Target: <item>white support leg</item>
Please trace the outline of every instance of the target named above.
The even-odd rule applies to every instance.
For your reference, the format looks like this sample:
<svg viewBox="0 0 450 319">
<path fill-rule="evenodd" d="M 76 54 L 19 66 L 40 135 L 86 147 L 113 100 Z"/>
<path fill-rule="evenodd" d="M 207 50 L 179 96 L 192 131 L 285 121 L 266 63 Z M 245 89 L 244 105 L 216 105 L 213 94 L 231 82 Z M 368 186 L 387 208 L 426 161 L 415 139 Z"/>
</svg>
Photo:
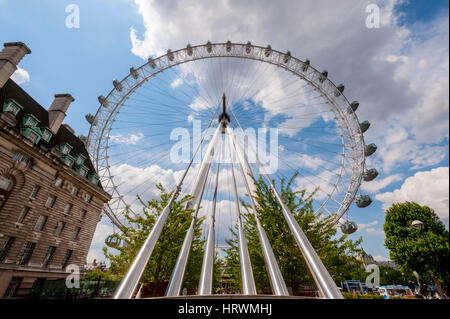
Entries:
<svg viewBox="0 0 450 319">
<path fill-rule="evenodd" d="M 258 155 L 251 145 L 249 147 L 254 153 L 258 163 L 263 171 L 264 175 L 270 186 L 275 196 L 282 208 L 282 212 L 295 239 L 303 255 L 309 269 L 321 294 L 324 298 L 337 299 L 343 299 L 342 295 L 333 279 L 330 275 L 319 257 L 304 233 L 295 219 L 289 208 L 285 205 L 259 159 Z M 239 122 L 233 112 L 232 113 L 240 127 Z"/>
<path fill-rule="evenodd" d="M 248 249 L 247 243 L 241 219 L 239 200 L 234 172 L 233 161 L 231 160 L 230 164 L 231 168 L 233 189 L 234 191 L 235 202 L 237 217 L 238 235 L 239 251 L 241 274 L 241 278 L 242 290 L 244 295 L 257 295 L 256 286 L 254 280 Z M 232 158 L 231 153 L 233 148 L 231 143 L 229 143 L 230 151 L 230 158 Z"/>
<path fill-rule="evenodd" d="M 189 255 L 197 220 L 197 216 L 204 190 L 211 164 L 215 154 L 217 141 L 221 133 L 221 127 L 219 126 L 209 144 L 204 158 L 200 166 L 200 170 L 190 194 L 195 197 L 187 203 L 186 208 L 194 208 L 195 210 L 190 227 L 189 228 L 186 235 L 180 252 L 165 296 L 179 296 Z"/>
<path fill-rule="evenodd" d="M 279 296 L 288 296 L 289 293 L 276 260 L 276 259 L 265 231 L 261 224 L 257 214 L 256 206 L 253 197 L 254 193 L 250 187 L 253 186 L 253 190 L 255 189 L 254 181 L 252 178 L 253 174 L 241 147 L 234 137 L 231 128 L 227 127 L 227 135 L 231 140 L 230 144 L 234 145 L 234 149 L 237 155 L 240 168 L 247 191 L 249 195 L 250 202 L 257 227 L 258 234 L 270 281 L 273 293 Z"/>
</svg>

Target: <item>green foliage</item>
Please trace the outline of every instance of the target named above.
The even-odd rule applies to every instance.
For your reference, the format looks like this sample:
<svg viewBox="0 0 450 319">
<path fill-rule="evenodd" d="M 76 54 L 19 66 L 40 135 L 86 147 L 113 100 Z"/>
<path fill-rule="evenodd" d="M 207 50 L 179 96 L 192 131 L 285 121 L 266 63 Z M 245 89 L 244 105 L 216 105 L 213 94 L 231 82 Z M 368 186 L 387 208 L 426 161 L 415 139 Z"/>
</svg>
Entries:
<svg viewBox="0 0 450 319">
<path fill-rule="evenodd" d="M 177 200 L 172 204 L 170 213 L 150 259 L 141 278 L 141 282 L 145 284 L 151 282 L 157 287 L 165 282 L 169 281 L 186 233 L 191 223 L 193 210 L 185 208 L 187 202 L 193 197 L 186 195 L 181 200 Z M 130 216 L 129 212 L 125 212 L 125 217 L 128 222 L 128 226 L 123 234 L 115 234 L 122 239 L 123 245 L 114 247 L 118 254 L 113 253 L 106 247 L 103 248 L 105 255 L 111 262 L 110 272 L 121 277 L 125 274 L 131 262 L 134 258 L 153 227 L 158 217 L 170 199 L 172 193 L 167 193 L 160 183 L 157 187 L 161 194 L 159 199 L 153 199 L 145 203 L 138 197 L 143 207 L 143 214 L 136 217 Z M 200 276 L 204 242 L 201 238 L 201 231 L 200 226 L 203 221 L 202 217 L 197 222 L 194 233 L 194 237 L 184 278 L 183 287 L 190 288 L 194 288 L 197 286 Z M 214 269 L 217 273 L 218 268 Z"/>
<path fill-rule="evenodd" d="M 99 279 L 103 281 L 115 280 L 117 279 L 114 275 L 107 272 L 103 272 L 103 271 L 97 268 L 95 268 L 90 272 L 83 275 L 82 280 L 91 281 L 98 281 Z"/>
<path fill-rule="evenodd" d="M 361 243 L 361 239 L 356 241 L 348 240 L 346 235 L 336 237 L 336 229 L 329 226 L 332 218 L 314 214 L 312 203 L 314 193 L 307 196 L 305 190 L 295 191 L 291 190 L 292 183 L 297 176 L 297 172 L 287 183 L 283 178 L 280 182 L 280 195 L 293 214 L 295 218 L 322 260 L 330 273 L 337 283 L 364 273 L 360 261 L 355 258 L 362 251 L 357 248 Z M 256 189 L 255 200 L 257 208 L 257 214 L 266 233 L 287 286 L 292 288 L 294 294 L 298 293 L 302 286 L 309 286 L 314 285 L 313 279 L 298 247 L 282 214 L 281 206 L 273 195 L 269 185 L 260 176 L 256 182 Z M 255 220 L 250 206 L 247 202 L 241 201 L 243 207 L 242 218 L 248 242 L 248 246 L 256 285 L 259 292 L 267 292 L 271 289 L 260 244 Z M 231 246 L 227 251 L 228 255 L 226 260 L 227 271 L 231 276 L 231 284 L 234 289 L 239 289 L 240 281 L 239 255 L 236 232 L 232 228 L 233 238 L 227 242 Z"/>
<path fill-rule="evenodd" d="M 399 267 L 404 273 L 408 272 L 417 271 L 421 277 L 423 281 L 433 283 L 432 276 L 436 277 L 448 287 L 449 283 L 449 232 L 431 208 L 412 202 L 405 202 L 407 203 L 395 204 L 386 211 L 384 230 L 386 236 L 385 245 L 390 251 L 390 257 Z M 415 220 L 421 221 L 425 224 L 425 228 L 421 233 L 411 227 L 411 223 Z"/>
</svg>

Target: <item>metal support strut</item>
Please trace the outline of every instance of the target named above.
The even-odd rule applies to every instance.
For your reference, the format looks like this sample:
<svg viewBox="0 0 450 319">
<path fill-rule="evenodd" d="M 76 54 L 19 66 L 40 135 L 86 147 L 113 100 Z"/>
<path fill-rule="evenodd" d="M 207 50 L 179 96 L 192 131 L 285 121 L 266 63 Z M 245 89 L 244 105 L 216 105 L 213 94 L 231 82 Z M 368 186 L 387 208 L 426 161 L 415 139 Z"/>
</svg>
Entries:
<svg viewBox="0 0 450 319">
<path fill-rule="evenodd" d="M 212 209 L 208 232 L 208 235 L 205 249 L 200 278 L 199 285 L 199 295 L 210 295 L 212 292 L 212 286 L 213 272 L 215 249 L 215 218 L 218 186 L 220 166 L 221 158 L 219 158 L 215 180 L 215 186 L 213 198 Z"/>
<path fill-rule="evenodd" d="M 244 296 L 245 295 L 255 295 L 257 294 L 249 254 L 247 243 L 241 219 L 240 209 L 235 177 L 232 157 L 231 154 L 232 146 L 229 142 L 230 152 L 230 157 L 231 159 L 230 164 L 232 177 L 232 181 L 234 193 L 237 218 L 238 233 L 239 251 L 241 274 L 241 283 Z"/>
<path fill-rule="evenodd" d="M 343 299 L 342 295 L 333 279 L 330 275 L 319 257 L 304 233 L 295 219 L 289 208 L 285 205 L 274 185 L 269 177 L 256 152 L 249 143 L 249 147 L 255 155 L 257 161 L 277 200 L 280 204 L 282 208 L 282 212 L 295 239 L 303 255 L 309 269 L 316 283 L 321 295 L 325 298 L 336 299 Z M 236 117 L 233 111 L 231 111 L 236 121 L 244 133 L 245 134 Z M 231 129 L 231 133 L 234 135 Z"/>
<path fill-rule="evenodd" d="M 168 203 L 161 213 L 152 229 L 126 273 L 115 292 L 113 298 L 116 299 L 130 299 L 133 295 L 150 257 L 163 228 L 169 215 L 171 206 L 177 197 L 181 189 L 181 187 L 198 151 L 199 151 L 206 135 L 204 134 L 197 148 L 177 186 L 176 190 L 173 193 Z"/>
<path fill-rule="evenodd" d="M 257 213 L 255 202 L 253 196 L 253 191 L 255 188 L 252 172 L 239 143 L 235 140 L 230 127 L 227 127 L 227 134 L 234 149 L 238 157 L 238 161 L 246 189 L 248 193 L 253 214 L 255 220 L 263 254 L 273 293 L 278 296 L 288 296 L 289 293 L 276 260 L 276 259 L 265 231 L 260 222 Z M 252 190 L 250 187 L 252 184 Z"/>
<path fill-rule="evenodd" d="M 209 144 L 202 162 L 200 168 L 197 178 L 192 187 L 191 194 L 194 198 L 187 203 L 186 208 L 194 207 L 195 211 L 193 215 L 192 221 L 186 235 L 173 272 L 166 294 L 166 296 L 179 296 L 187 263 L 192 242 L 195 228 L 197 221 L 197 217 L 201 202 L 211 163 L 214 157 L 218 137 L 222 127 L 219 126 Z"/>
</svg>

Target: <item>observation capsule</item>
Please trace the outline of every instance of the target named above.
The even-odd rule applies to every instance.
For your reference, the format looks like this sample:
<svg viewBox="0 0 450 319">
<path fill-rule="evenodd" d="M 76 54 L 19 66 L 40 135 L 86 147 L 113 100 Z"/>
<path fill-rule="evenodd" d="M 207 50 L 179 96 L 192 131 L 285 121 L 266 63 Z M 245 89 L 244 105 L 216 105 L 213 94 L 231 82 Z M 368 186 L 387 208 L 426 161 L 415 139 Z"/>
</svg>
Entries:
<svg viewBox="0 0 450 319">
<path fill-rule="evenodd" d="M 134 79 L 137 79 L 138 78 L 138 74 L 137 70 L 133 67 L 130 68 L 130 73 Z"/>
<path fill-rule="evenodd" d="M 367 170 L 366 170 L 363 175 L 363 178 L 366 182 L 374 180 L 378 175 L 378 171 L 376 169 L 372 168 Z"/>
<path fill-rule="evenodd" d="M 365 156 L 367 157 L 373 154 L 377 150 L 377 146 L 373 143 L 372 143 L 368 145 L 366 145 L 364 153 Z"/>
<path fill-rule="evenodd" d="M 308 70 L 310 64 L 310 60 L 308 59 L 307 58 L 303 64 L 302 71 L 305 72 Z"/>
<path fill-rule="evenodd" d="M 362 132 L 363 133 L 367 131 L 370 126 L 370 122 L 366 120 L 367 121 L 365 121 L 361 123 L 360 124 L 360 128 Z"/>
<path fill-rule="evenodd" d="M 121 239 L 115 235 L 108 235 L 105 240 L 105 244 L 110 247 L 119 246 L 120 246 L 121 242 Z"/>
<path fill-rule="evenodd" d="M 169 61 L 173 61 L 174 60 L 174 56 L 172 51 L 170 49 L 168 50 L 167 51 L 167 56 L 169 60 Z"/>
<path fill-rule="evenodd" d="M 251 43 L 249 40 L 246 45 L 246 48 L 245 49 L 247 54 L 249 54 L 251 51 Z"/>
<path fill-rule="evenodd" d="M 265 56 L 268 57 L 270 56 L 271 52 L 271 47 L 272 46 L 268 45 L 265 50 Z"/>
<path fill-rule="evenodd" d="M 207 52 L 210 53 L 212 52 L 212 45 L 210 41 L 209 40 L 206 44 Z"/>
<path fill-rule="evenodd" d="M 368 206 L 372 203 L 372 200 L 370 196 L 368 195 L 360 195 L 356 200 L 356 205 L 360 208 L 364 208 Z"/>
<path fill-rule="evenodd" d="M 343 224 L 342 224 L 340 228 L 341 228 L 342 233 L 347 234 L 351 234 L 355 232 L 358 228 L 356 223 L 351 221 L 347 221 Z"/>
<path fill-rule="evenodd" d="M 108 101 L 106 99 L 103 95 L 99 95 L 101 96 L 98 96 L 98 99 L 99 103 L 105 107 L 108 107 Z"/>
<path fill-rule="evenodd" d="M 187 44 L 187 47 L 186 47 L 188 55 L 191 56 L 192 56 L 193 52 L 193 50 L 190 44 Z"/>
<path fill-rule="evenodd" d="M 287 51 L 283 59 L 284 63 L 286 63 L 290 60 L 291 56 L 291 52 L 289 51 Z"/>
<path fill-rule="evenodd" d="M 119 81 L 115 80 L 114 79 L 113 84 L 114 88 L 118 91 L 121 92 L 123 88 L 122 84 Z"/>
<path fill-rule="evenodd" d="M 319 78 L 319 82 L 322 83 L 324 82 L 328 75 L 328 71 L 326 70 L 322 71 L 322 72 Z"/>
<path fill-rule="evenodd" d="M 226 44 L 226 51 L 229 52 L 231 51 L 232 44 L 230 40 L 228 40 Z"/>
</svg>

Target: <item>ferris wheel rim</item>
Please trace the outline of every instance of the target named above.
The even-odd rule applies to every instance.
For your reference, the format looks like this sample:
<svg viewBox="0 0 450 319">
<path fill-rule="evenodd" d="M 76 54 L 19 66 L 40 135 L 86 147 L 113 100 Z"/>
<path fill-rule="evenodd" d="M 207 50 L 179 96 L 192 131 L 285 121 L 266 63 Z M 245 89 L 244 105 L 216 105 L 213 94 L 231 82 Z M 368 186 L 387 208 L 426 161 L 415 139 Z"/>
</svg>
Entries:
<svg viewBox="0 0 450 319">
<path fill-rule="evenodd" d="M 89 132 L 87 145 L 89 153 L 105 190 L 112 196 L 112 201 L 120 201 L 126 206 L 123 196 L 118 191 L 110 170 L 108 151 L 110 134 L 114 120 L 128 98 L 145 83 L 158 74 L 182 64 L 199 60 L 218 58 L 242 58 L 272 64 L 291 72 L 309 85 L 313 86 L 321 95 L 329 101 L 329 105 L 341 118 L 335 117 L 336 122 L 341 124 L 340 120 L 344 121 L 347 130 L 352 133 L 348 136 L 354 143 L 351 147 L 353 156 L 351 185 L 339 207 L 337 212 L 332 213 L 335 217 L 332 224 L 336 224 L 345 213 L 353 201 L 360 186 L 365 169 L 364 136 L 359 124 L 359 120 L 355 112 L 348 112 L 350 103 L 342 92 L 337 96 L 333 96 L 339 88 L 326 76 L 320 84 L 316 82 L 321 78 L 321 73 L 307 62 L 291 56 L 289 51 L 285 53 L 273 49 L 269 46 L 265 47 L 249 44 L 225 42 L 209 43 L 192 46 L 188 46 L 172 52 L 170 50 L 165 54 L 155 58 L 151 58 L 137 69 L 131 68 L 130 73 L 119 82 L 115 83 L 113 88 L 106 97 L 101 100 Z M 323 208 L 327 201 L 332 199 L 331 194 L 322 203 L 317 211 Z M 107 205 L 110 210 L 110 215 L 114 213 L 110 201 Z M 339 178 L 333 186 L 333 194 L 339 181 Z M 329 91 L 325 91 L 324 82 Z M 306 66 L 306 71 L 300 71 Z M 99 126 L 100 120 L 104 125 Z M 341 169 L 345 166 L 342 161 Z M 118 101 L 113 100 L 118 97 Z M 336 100 L 340 98 L 340 103 Z M 106 146 L 101 144 L 106 142 Z M 342 128 L 340 127 L 342 137 Z"/>
</svg>

